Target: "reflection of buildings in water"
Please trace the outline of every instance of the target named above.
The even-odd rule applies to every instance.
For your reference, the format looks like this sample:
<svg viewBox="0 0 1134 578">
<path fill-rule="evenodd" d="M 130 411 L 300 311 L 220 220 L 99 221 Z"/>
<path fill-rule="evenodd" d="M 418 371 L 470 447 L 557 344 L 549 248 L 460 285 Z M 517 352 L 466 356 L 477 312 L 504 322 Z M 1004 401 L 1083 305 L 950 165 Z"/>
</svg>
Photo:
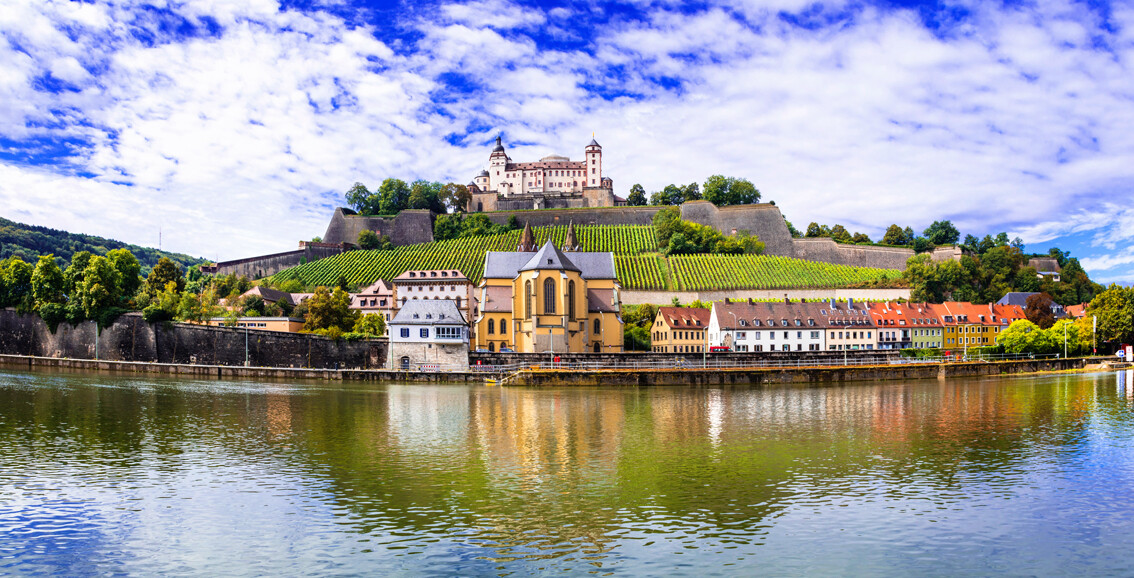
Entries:
<svg viewBox="0 0 1134 578">
<path fill-rule="evenodd" d="M 1118 396 L 1124 396 L 1127 400 L 1134 401 L 1134 370 L 1120 370 L 1115 373 L 1117 388 Z"/>
<path fill-rule="evenodd" d="M 468 387 L 404 385 L 390 385 L 386 387 L 387 421 L 386 425 L 391 442 L 413 453 L 441 453 L 450 454 L 455 446 L 465 446 L 468 442 L 468 429 L 470 421 L 470 397 Z"/>
<path fill-rule="evenodd" d="M 265 392 L 268 433 L 273 436 L 281 436 L 291 433 L 292 419 L 291 400 L 295 397 L 292 393 L 285 391 L 278 391 L 270 389 Z"/>
</svg>

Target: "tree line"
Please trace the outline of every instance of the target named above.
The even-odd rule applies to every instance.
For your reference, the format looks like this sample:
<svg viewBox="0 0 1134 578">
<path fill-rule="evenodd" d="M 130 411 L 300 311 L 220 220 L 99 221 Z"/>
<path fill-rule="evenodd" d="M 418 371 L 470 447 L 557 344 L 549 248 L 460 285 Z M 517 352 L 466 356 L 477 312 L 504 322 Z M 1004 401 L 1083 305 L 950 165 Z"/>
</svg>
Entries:
<svg viewBox="0 0 1134 578">
<path fill-rule="evenodd" d="M 384 180 L 376 190 L 372 191 L 361 182 L 357 182 L 345 193 L 347 205 L 361 215 L 393 215 L 407 209 L 427 209 L 436 213 L 459 212 L 466 211 L 471 194 L 465 185 L 419 180 L 408 183 L 400 179 L 390 177 Z"/>
<path fill-rule="evenodd" d="M 668 255 L 709 253 L 714 254 L 761 254 L 766 246 L 755 236 L 743 231 L 731 236 L 727 236 L 712 227 L 680 219 L 680 210 L 676 207 L 668 207 L 656 213 L 652 220 L 660 251 Z"/>
<path fill-rule="evenodd" d="M 631 206 L 644 206 L 648 204 L 656 206 L 671 205 L 679 205 L 687 201 L 706 200 L 718 206 L 750 204 L 758 203 L 761 197 L 760 191 L 747 179 L 717 175 L 712 175 L 701 185 L 695 182 L 684 185 L 671 184 L 649 195 L 648 200 L 644 188 L 639 184 L 633 184 L 626 202 Z"/>
<path fill-rule="evenodd" d="M 103 256 L 84 251 L 75 253 L 66 267 L 60 268 L 53 254 L 39 256 L 34 266 L 17 257 L 0 260 L 0 308 L 13 306 L 18 312 L 38 314 L 53 332 L 63 321 L 74 325 L 92 319 L 106 328 L 122 313 L 139 310 L 147 322 L 180 321 L 202 324 L 213 318 L 224 317 L 226 325 L 235 326 L 238 317 L 297 317 L 305 320 L 304 330 L 337 338 L 377 337 L 385 332 L 385 320 L 378 315 L 361 315 L 350 307 L 350 297 L 342 279 L 338 288 L 317 287 L 313 296 L 294 306 L 285 300 L 268 303 L 257 295 L 244 295 L 254 284 L 246 277 L 233 274 L 208 276 L 193 268 L 186 274 L 176 262 L 164 257 L 143 277 L 140 261 L 127 249 L 114 249 Z M 303 289 L 297 281 L 281 288 L 284 292 L 299 292 Z"/>
</svg>

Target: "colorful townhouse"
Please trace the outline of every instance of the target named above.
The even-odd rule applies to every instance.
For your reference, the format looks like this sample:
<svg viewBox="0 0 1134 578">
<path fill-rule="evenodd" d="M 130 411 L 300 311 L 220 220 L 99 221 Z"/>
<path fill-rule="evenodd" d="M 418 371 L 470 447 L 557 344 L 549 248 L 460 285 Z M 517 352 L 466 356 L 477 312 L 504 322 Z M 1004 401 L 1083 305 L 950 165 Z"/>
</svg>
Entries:
<svg viewBox="0 0 1134 578">
<path fill-rule="evenodd" d="M 709 309 L 677 307 L 660 307 L 651 329 L 652 351 L 660 353 L 701 353 L 707 350 L 707 334 L 711 312 Z"/>
<path fill-rule="evenodd" d="M 786 300 L 771 302 L 737 301 L 714 303 L 710 314 L 708 338 L 710 347 L 727 347 L 736 352 L 789 351 L 820 351 L 826 349 L 825 339 L 827 330 L 825 315 L 820 314 L 821 309 L 827 307 L 827 303 L 813 303 L 791 302 Z"/>
<path fill-rule="evenodd" d="M 874 324 L 868 305 L 864 302 L 855 302 L 852 298 L 845 301 L 838 301 L 833 299 L 820 306 L 819 313 L 824 319 L 826 327 L 825 344 L 827 350 L 839 351 L 854 350 L 874 350 L 877 345 L 877 328 Z"/>
</svg>

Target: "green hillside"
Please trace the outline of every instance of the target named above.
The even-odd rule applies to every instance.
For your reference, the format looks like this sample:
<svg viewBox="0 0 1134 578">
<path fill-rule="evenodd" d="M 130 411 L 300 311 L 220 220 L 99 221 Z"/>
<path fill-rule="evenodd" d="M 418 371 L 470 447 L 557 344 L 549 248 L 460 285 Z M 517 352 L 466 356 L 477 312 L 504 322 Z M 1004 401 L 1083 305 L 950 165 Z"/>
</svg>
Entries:
<svg viewBox="0 0 1134 578">
<path fill-rule="evenodd" d="M 25 261 L 33 264 L 40 255 L 54 254 L 61 267 L 65 267 L 75 252 L 85 251 L 104 256 L 108 251 L 122 248 L 127 249 L 140 261 L 145 275 L 155 265 L 161 257 L 167 257 L 180 265 L 185 269 L 208 261 L 183 254 L 166 252 L 90 235 L 71 233 L 50 228 L 23 224 L 0 218 L 0 259 L 18 256 Z"/>
<path fill-rule="evenodd" d="M 584 251 L 608 251 L 615 254 L 616 271 L 621 285 L 627 289 L 664 289 L 685 291 L 719 289 L 822 288 L 837 288 L 872 282 L 884 282 L 900 278 L 901 271 L 828 264 L 784 257 L 747 255 L 685 255 L 666 257 L 656 253 L 656 238 L 652 227 L 628 225 L 608 226 L 576 226 L 576 233 Z M 400 247 L 385 251 L 352 251 L 282 271 L 267 280 L 273 284 L 295 279 L 307 286 L 334 285 L 341 276 L 351 285 L 365 286 L 379 279 L 389 280 L 410 269 L 457 269 L 474 282 L 479 282 L 483 272 L 485 253 L 489 251 L 514 251 L 519 242 L 520 230 L 503 234 L 443 241 Z M 537 243 L 541 244 L 550 238 L 561 247 L 567 231 L 566 226 L 533 228 Z"/>
</svg>

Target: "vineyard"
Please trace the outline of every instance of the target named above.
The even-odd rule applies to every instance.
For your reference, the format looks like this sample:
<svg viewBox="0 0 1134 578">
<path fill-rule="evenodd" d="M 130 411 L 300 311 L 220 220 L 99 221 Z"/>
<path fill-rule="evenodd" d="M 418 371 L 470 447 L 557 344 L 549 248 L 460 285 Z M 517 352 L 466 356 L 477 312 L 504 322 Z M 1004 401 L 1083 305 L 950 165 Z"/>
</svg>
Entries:
<svg viewBox="0 0 1134 578">
<path fill-rule="evenodd" d="M 895 279 L 901 276 L 901 271 L 836 265 L 777 256 L 738 255 L 684 255 L 665 257 L 655 252 L 657 243 L 653 228 L 649 226 L 623 225 L 609 226 L 576 226 L 576 235 L 583 251 L 614 252 L 616 272 L 621 286 L 629 290 L 670 290 L 689 291 L 719 289 L 822 288 L 844 287 L 870 281 Z M 515 251 L 522 232 L 517 230 L 498 235 L 465 238 L 399 247 L 384 251 L 352 251 L 282 271 L 268 279 L 272 284 L 294 279 L 309 287 L 335 284 L 341 276 L 351 285 L 363 287 L 379 279 L 390 280 L 410 269 L 457 269 L 476 284 L 481 279 L 486 251 Z M 561 248 L 568 232 L 566 226 L 533 227 L 537 244 L 542 244 L 549 238 Z"/>
<path fill-rule="evenodd" d="M 760 289 L 839 288 L 877 280 L 898 279 L 901 275 L 901 271 L 841 265 L 776 256 L 740 255 L 677 255 L 667 258 L 674 282 L 673 289 L 680 291 L 725 290 L 736 289 Z"/>
</svg>

